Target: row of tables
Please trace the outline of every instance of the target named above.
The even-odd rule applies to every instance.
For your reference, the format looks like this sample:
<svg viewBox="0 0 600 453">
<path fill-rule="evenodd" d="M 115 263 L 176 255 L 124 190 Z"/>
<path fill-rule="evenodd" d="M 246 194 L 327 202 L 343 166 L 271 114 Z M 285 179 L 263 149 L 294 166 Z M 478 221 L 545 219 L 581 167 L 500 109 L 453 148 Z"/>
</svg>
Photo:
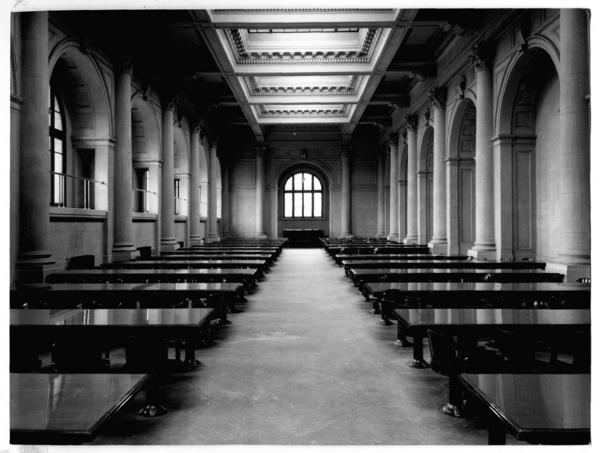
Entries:
<svg viewBox="0 0 600 453">
<path fill-rule="evenodd" d="M 471 408 L 488 423 L 490 444 L 504 444 L 507 432 L 528 443 L 571 444 L 590 443 L 590 284 L 563 284 L 563 275 L 545 271 L 545 264 L 538 262 L 476 261 L 460 255 L 451 257 L 432 255 L 423 247 L 363 239 L 347 241 L 322 241 L 327 251 L 372 305 L 372 312 L 380 314 L 383 325 L 398 323 L 396 344 L 413 348 L 413 358 L 408 365 L 417 368 L 430 368 L 449 377 L 449 403 L 441 409 L 451 415 L 460 415 Z M 429 363 L 424 359 L 423 346 L 427 337 L 430 351 Z M 470 405 L 462 406 L 465 399 Z"/>
<path fill-rule="evenodd" d="M 10 300 L 11 370 L 11 443 L 82 443 L 92 439 L 100 426 L 123 406 L 143 387 L 147 390 L 147 405 L 139 412 L 145 415 L 159 415 L 165 411 L 157 402 L 157 389 L 163 376 L 170 371 L 192 369 L 199 364 L 195 357 L 197 346 L 211 343 L 214 327 L 231 323 L 227 317 L 264 276 L 281 251 L 282 241 L 230 240 L 224 242 L 143 257 L 128 262 L 112 263 L 89 269 L 73 269 L 49 275 L 44 284 L 17 285 L 11 288 Z M 111 360 L 111 351 L 125 347 L 125 365 L 119 368 Z M 49 352 L 52 364 L 49 370 L 40 359 Z M 175 349 L 175 360 L 169 360 L 169 349 Z"/>
</svg>

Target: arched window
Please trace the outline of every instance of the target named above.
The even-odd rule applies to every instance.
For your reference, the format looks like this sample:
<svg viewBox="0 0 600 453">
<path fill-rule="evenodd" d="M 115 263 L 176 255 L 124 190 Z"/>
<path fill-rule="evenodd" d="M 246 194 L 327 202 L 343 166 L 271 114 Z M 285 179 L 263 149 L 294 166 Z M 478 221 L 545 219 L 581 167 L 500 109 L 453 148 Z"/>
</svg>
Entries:
<svg viewBox="0 0 600 453">
<path fill-rule="evenodd" d="M 284 218 L 318 218 L 323 216 L 323 207 L 322 202 L 323 194 L 322 183 L 315 175 L 305 172 L 300 172 L 293 175 L 286 180 L 284 187 Z"/>
<path fill-rule="evenodd" d="M 64 116 L 62 107 L 52 87 L 49 92 L 49 143 L 50 161 L 51 183 L 51 205 L 56 206 L 65 206 L 65 174 L 66 170 L 65 139 L 66 136 Z"/>
</svg>

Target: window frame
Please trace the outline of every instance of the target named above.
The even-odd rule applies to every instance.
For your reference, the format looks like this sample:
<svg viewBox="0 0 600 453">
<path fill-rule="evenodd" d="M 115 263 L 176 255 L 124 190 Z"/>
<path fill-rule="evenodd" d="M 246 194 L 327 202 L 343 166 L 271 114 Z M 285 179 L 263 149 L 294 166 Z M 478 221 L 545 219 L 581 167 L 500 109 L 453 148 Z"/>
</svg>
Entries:
<svg viewBox="0 0 600 453">
<path fill-rule="evenodd" d="M 310 171 L 303 169 L 299 169 L 286 178 L 283 185 L 283 193 L 282 220 L 311 220 L 316 219 L 321 220 L 325 218 L 324 215 L 325 208 L 324 203 L 324 188 L 323 181 L 317 175 Z M 310 189 L 304 189 L 305 182 L 303 178 L 302 182 L 302 186 L 299 190 L 295 188 L 294 179 L 298 175 L 307 175 L 311 177 Z M 304 215 L 305 210 L 304 203 L 305 198 L 303 194 L 311 194 L 311 215 Z M 296 197 L 295 194 L 302 194 L 301 199 L 301 216 L 295 216 L 295 201 Z M 319 194 L 321 199 L 321 215 L 315 215 L 315 194 Z M 291 194 L 291 208 L 292 216 L 286 216 L 286 195 Z M 320 189 L 314 189 L 315 185 L 315 180 L 319 182 Z M 286 187 L 291 180 L 291 190 L 288 190 Z"/>
<path fill-rule="evenodd" d="M 50 84 L 48 109 L 49 119 L 49 129 L 48 133 L 49 139 L 49 156 L 50 188 L 50 206 L 63 207 L 67 206 L 66 179 L 67 156 L 66 143 L 66 127 L 64 107 L 56 92 Z M 55 179 L 57 175 L 63 175 L 59 178 L 63 187 L 59 187 L 58 202 L 54 201 L 57 199 Z M 62 169 L 55 169 L 55 160 L 56 154 L 60 154 L 62 159 Z M 62 129 L 56 129 L 55 113 L 59 113 Z M 62 151 L 56 151 L 55 140 L 58 140 L 61 144 Z"/>
</svg>

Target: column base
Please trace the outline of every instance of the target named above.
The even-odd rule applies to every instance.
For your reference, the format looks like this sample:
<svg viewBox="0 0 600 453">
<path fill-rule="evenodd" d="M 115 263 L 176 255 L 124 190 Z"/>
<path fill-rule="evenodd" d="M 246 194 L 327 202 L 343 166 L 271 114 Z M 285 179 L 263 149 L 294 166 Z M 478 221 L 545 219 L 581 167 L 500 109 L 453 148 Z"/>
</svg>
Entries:
<svg viewBox="0 0 600 453">
<path fill-rule="evenodd" d="M 591 268 L 590 264 L 584 263 L 559 263 L 555 262 L 551 263 L 549 261 L 546 265 L 545 270 L 548 272 L 557 272 L 562 274 L 565 276 L 564 281 L 567 282 L 574 282 L 580 278 L 591 278 Z"/>
<path fill-rule="evenodd" d="M 163 252 L 170 252 L 174 251 L 179 248 L 179 245 L 175 238 L 166 238 L 161 240 L 160 247 L 160 251 Z"/>
<path fill-rule="evenodd" d="M 432 241 L 428 243 L 428 248 L 430 249 L 430 253 L 436 255 L 447 255 L 448 253 L 448 244 L 446 240 L 432 240 Z"/>
<path fill-rule="evenodd" d="M 484 260 L 495 261 L 497 256 L 496 248 L 492 245 L 488 246 L 474 245 L 474 247 L 467 251 L 468 256 L 478 260 Z"/>
<path fill-rule="evenodd" d="M 198 236 L 194 235 L 195 236 L 190 236 L 190 246 L 199 246 L 204 245 L 205 240 L 204 237 L 197 235 Z"/>
<path fill-rule="evenodd" d="M 387 240 L 390 241 L 399 242 L 400 239 L 398 235 L 399 234 L 391 233 L 387 236 Z"/>
<path fill-rule="evenodd" d="M 341 238 L 348 239 L 352 239 L 353 237 L 352 233 L 346 232 L 345 233 L 341 233 L 339 237 Z"/>
<path fill-rule="evenodd" d="M 262 232 L 258 232 L 260 233 L 256 233 L 254 237 L 256 239 L 267 239 L 267 237 L 266 233 Z"/>
<path fill-rule="evenodd" d="M 418 237 L 416 236 L 406 236 L 408 237 L 404 238 L 402 242 L 407 245 L 419 244 L 418 243 Z"/>
<path fill-rule="evenodd" d="M 135 248 L 133 244 L 115 244 L 112 251 L 112 261 L 115 262 L 124 261 L 128 261 L 139 256 L 139 251 Z"/>
<path fill-rule="evenodd" d="M 220 241 L 220 237 L 219 237 L 218 233 L 210 233 L 207 235 L 206 242 L 215 242 Z"/>
<path fill-rule="evenodd" d="M 56 263 L 52 256 L 51 252 L 47 251 L 32 251 L 30 252 L 20 253 L 15 264 L 15 283 L 44 283 L 46 276 L 53 272 L 59 271 L 58 270 L 55 265 Z"/>
<path fill-rule="evenodd" d="M 376 235 L 377 238 L 384 238 L 386 237 L 385 232 L 378 232 Z"/>
</svg>

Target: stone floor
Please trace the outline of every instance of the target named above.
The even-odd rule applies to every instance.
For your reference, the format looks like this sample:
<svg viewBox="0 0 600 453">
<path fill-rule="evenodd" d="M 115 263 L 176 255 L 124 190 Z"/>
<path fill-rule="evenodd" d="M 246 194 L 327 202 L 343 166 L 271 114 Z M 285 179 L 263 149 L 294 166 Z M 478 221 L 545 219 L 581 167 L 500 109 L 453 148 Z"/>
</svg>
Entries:
<svg viewBox="0 0 600 453">
<path fill-rule="evenodd" d="M 170 376 L 163 386 L 164 403 L 172 410 L 162 417 L 146 418 L 136 415 L 135 411 L 142 402 L 142 395 L 127 406 L 101 430 L 94 444 L 315 444 L 319 445 L 430 444 L 487 444 L 487 429 L 474 420 L 450 418 L 439 411 L 446 399 L 446 379 L 428 370 L 413 369 L 406 366 L 412 350 L 394 347 L 395 327 L 380 326 L 377 317 L 369 313 L 369 306 L 323 249 L 285 249 L 256 292 L 250 296 L 241 313 L 230 316 L 233 324 L 219 331 L 216 345 L 196 352 L 203 365 L 195 371 Z"/>
</svg>

